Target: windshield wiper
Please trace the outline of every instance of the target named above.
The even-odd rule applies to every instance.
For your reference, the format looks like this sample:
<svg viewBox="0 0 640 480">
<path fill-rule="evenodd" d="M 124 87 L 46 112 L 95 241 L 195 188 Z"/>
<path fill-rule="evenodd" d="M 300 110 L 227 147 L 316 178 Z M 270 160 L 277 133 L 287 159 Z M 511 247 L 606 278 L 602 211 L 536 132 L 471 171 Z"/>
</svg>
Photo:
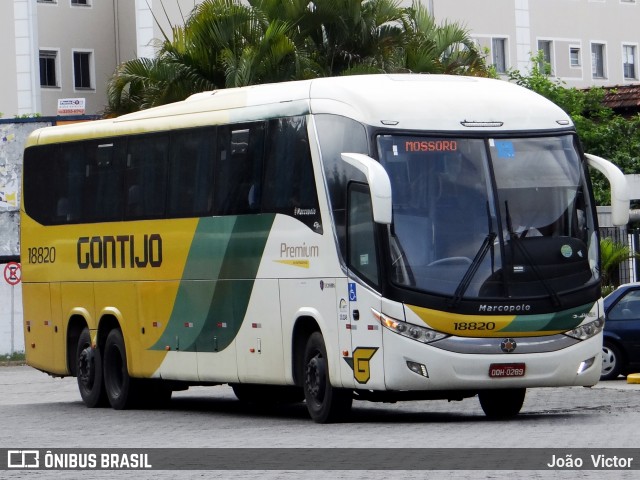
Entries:
<svg viewBox="0 0 640 480">
<path fill-rule="evenodd" d="M 505 212 L 508 232 L 512 244 L 516 246 L 519 249 L 527 263 L 528 263 L 537 279 L 543 286 L 551 298 L 554 306 L 558 307 L 562 305 L 561 300 L 556 291 L 551 286 L 540 272 L 536 264 L 517 233 L 513 229 L 512 222 L 507 201 L 505 201 Z"/>
<path fill-rule="evenodd" d="M 485 238 L 481 246 L 469 267 L 463 276 L 455 291 L 450 304 L 451 308 L 455 308 L 462 299 L 472 280 L 489 250 L 492 250 L 492 246 L 498 234 L 494 230 L 488 202 L 486 204 L 487 212 L 489 234 Z M 493 267 L 493 251 L 492 253 L 492 269 Z"/>
</svg>

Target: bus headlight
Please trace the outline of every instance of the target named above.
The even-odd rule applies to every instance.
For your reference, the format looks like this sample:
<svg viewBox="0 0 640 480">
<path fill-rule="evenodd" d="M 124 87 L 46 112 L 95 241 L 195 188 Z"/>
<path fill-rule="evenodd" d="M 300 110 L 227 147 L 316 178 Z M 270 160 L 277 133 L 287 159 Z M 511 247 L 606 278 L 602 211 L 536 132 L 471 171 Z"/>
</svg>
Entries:
<svg viewBox="0 0 640 480">
<path fill-rule="evenodd" d="M 571 331 L 565 332 L 565 335 L 581 340 L 585 340 L 594 336 L 598 334 L 603 330 L 604 326 L 604 319 L 601 317 L 594 321 L 577 327 Z"/>
<path fill-rule="evenodd" d="M 382 326 L 393 332 L 422 343 L 430 343 L 439 340 L 448 336 L 448 335 L 428 328 L 415 325 L 389 317 L 373 309 L 372 310 L 373 314 Z"/>
</svg>

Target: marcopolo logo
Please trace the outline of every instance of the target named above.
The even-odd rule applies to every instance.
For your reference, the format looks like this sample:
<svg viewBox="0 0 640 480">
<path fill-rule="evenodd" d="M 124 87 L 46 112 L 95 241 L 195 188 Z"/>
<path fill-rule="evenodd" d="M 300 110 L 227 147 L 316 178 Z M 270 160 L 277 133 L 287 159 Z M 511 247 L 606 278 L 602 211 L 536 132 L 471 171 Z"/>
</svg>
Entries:
<svg viewBox="0 0 640 480">
<path fill-rule="evenodd" d="M 478 312 L 491 312 L 512 313 L 516 313 L 531 312 L 531 305 L 527 304 L 511 305 L 493 305 L 481 304 L 478 308 Z"/>
</svg>

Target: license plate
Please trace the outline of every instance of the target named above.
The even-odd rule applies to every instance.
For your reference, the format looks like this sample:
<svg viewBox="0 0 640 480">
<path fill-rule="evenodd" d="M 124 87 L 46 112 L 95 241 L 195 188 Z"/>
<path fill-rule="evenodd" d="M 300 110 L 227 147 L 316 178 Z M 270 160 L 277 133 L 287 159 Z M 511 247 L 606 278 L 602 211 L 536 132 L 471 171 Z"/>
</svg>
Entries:
<svg viewBox="0 0 640 480">
<path fill-rule="evenodd" d="M 525 375 L 526 368 L 524 363 L 512 363 L 510 364 L 491 364 L 489 370 L 489 377 L 495 378 L 521 377 Z"/>
</svg>

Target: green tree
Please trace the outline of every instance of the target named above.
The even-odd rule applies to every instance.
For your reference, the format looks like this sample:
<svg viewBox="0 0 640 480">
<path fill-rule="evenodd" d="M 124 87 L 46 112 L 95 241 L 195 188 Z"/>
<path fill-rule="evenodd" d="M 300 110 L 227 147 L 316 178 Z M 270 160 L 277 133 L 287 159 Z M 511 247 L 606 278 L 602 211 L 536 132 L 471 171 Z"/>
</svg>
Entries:
<svg viewBox="0 0 640 480">
<path fill-rule="evenodd" d="M 517 70 L 512 70 L 508 73 L 509 79 L 546 97 L 561 107 L 571 116 L 585 151 L 613 161 L 625 174 L 640 173 L 640 114 L 629 117 L 622 117 L 602 104 L 605 92 L 602 88 L 594 88 L 583 90 L 566 87 L 564 82 L 551 77 L 549 67 L 542 62 L 541 54 L 532 58 L 532 70 L 526 75 Z M 591 175 L 596 203 L 600 205 L 608 205 L 610 201 L 610 191 L 608 182 L 604 176 L 596 171 L 592 171 Z"/>
<path fill-rule="evenodd" d="M 637 254 L 631 251 L 631 249 L 625 244 L 613 241 L 610 237 L 600 240 L 601 264 L 601 277 L 603 288 L 607 288 L 608 291 L 618 286 L 619 282 L 615 276 L 621 263 L 632 258 L 638 258 Z"/>
<path fill-rule="evenodd" d="M 488 75 L 483 55 L 478 51 L 465 29 L 452 22 L 438 26 L 419 1 L 409 8 L 401 8 L 398 0 L 322 0 L 315 2 L 295 0 L 206 0 L 195 8 L 183 27 L 173 27 L 171 36 L 164 32 L 155 58 L 133 60 L 120 65 L 109 83 L 107 115 L 117 115 L 183 99 L 192 93 L 219 88 L 328 76 L 365 73 L 417 72 Z"/>
<path fill-rule="evenodd" d="M 406 38 L 403 50 L 403 66 L 407 71 L 425 73 L 433 73 L 484 76 L 489 76 L 490 72 L 485 61 L 485 56 L 478 48 L 470 36 L 469 31 L 458 23 L 445 21 L 442 25 L 437 25 L 434 18 L 420 1 L 414 0 L 412 7 L 406 9 L 403 18 L 403 28 Z"/>
</svg>

